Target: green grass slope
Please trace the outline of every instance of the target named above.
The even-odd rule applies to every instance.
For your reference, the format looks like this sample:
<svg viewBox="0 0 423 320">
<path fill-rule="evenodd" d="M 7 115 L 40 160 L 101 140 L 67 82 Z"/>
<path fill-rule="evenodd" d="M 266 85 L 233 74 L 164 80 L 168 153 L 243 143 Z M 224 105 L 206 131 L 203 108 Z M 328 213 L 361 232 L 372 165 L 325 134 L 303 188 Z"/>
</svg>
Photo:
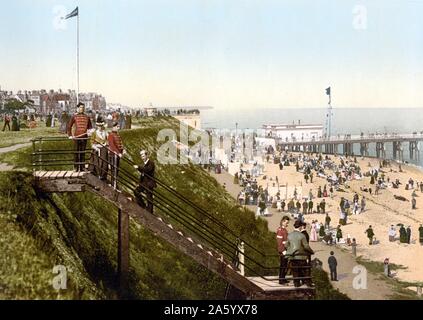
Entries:
<svg viewBox="0 0 423 320">
<path fill-rule="evenodd" d="M 33 185 L 32 175 L 28 172 L 9 172 L 0 174 L 0 252 L 0 299 L 113 299 L 119 297 L 116 285 L 117 253 L 117 210 L 113 205 L 90 193 L 67 194 L 63 195 L 38 193 Z M 156 237 L 132 220 L 130 226 L 130 298 L 137 299 L 223 299 L 226 283 L 217 276 L 176 250 L 172 246 Z M 265 254 L 276 254 L 275 234 L 268 231 L 267 222 L 255 219 L 254 214 L 239 207 L 227 192 L 200 167 L 192 165 L 157 165 L 158 177 L 222 222 Z M 133 159 L 139 161 L 138 153 L 141 147 L 155 153 L 161 144 L 157 142 L 157 133 L 164 128 L 172 128 L 178 134 L 178 123 L 173 117 L 142 120 L 140 129 L 122 132 L 125 146 Z M 28 148 L 1 156 L 0 161 L 12 163 L 21 168 L 29 169 L 32 149 Z M 64 265 L 68 271 L 68 286 L 66 290 L 56 291 L 51 284 L 54 276 L 52 272 L 54 265 Z M 333 290 L 324 275 L 318 286 L 319 298 L 336 299 L 344 298 Z M 247 253 L 264 265 L 277 265 L 277 258 L 265 260 L 261 255 L 247 249 Z M 175 203 L 184 206 L 183 202 L 169 194 Z M 226 231 L 222 228 L 216 231 L 226 235 Z M 135 171 L 125 163 L 126 169 Z"/>
</svg>

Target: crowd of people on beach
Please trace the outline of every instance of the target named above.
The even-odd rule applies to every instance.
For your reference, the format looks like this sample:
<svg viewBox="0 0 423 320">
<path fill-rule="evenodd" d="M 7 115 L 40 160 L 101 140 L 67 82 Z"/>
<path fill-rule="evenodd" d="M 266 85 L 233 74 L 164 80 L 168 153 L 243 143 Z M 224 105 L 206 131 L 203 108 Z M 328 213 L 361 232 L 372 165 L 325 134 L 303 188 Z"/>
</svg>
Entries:
<svg viewBox="0 0 423 320">
<path fill-rule="evenodd" d="M 257 205 L 257 215 L 270 215 L 269 206 L 286 215 L 287 219 L 292 218 L 299 224 L 299 230 L 311 230 L 306 242 L 314 242 L 321 241 L 328 245 L 344 245 L 350 247 L 353 255 L 357 254 L 357 245 L 356 235 L 344 234 L 342 227 L 348 225 L 349 216 L 367 214 L 367 202 L 369 198 L 375 199 L 386 189 L 396 189 L 403 188 L 411 192 L 411 201 L 400 195 L 393 195 L 394 200 L 410 201 L 412 210 L 417 209 L 417 202 L 418 192 L 423 193 L 423 182 L 416 181 L 411 178 L 405 182 L 397 178 L 390 180 L 390 173 L 396 173 L 389 160 L 381 160 L 378 167 L 373 166 L 369 163 L 366 170 L 360 167 L 356 157 L 346 156 L 324 156 L 320 154 L 287 152 L 283 149 L 264 155 L 264 160 L 270 163 L 278 164 L 279 170 L 283 170 L 287 166 L 295 166 L 295 170 L 303 177 L 303 189 L 308 183 L 313 184 L 316 179 L 324 179 L 326 184 L 319 185 L 315 191 L 311 187 L 308 195 L 301 195 L 294 193 L 293 197 L 288 199 L 279 193 L 270 194 L 268 190 L 259 185 L 258 179 L 266 179 L 279 185 L 278 177 L 270 178 L 261 170 L 241 170 L 236 175 L 235 179 L 243 189 L 238 196 L 238 200 L 241 205 Z M 325 199 L 333 199 L 335 193 L 340 195 L 351 189 L 350 183 L 355 180 L 362 181 L 360 189 L 362 196 L 357 192 L 353 192 L 351 198 L 341 195 L 338 207 L 339 217 L 334 225 L 333 220 L 333 212 L 328 212 Z M 398 241 L 405 244 L 412 244 L 411 227 L 398 224 L 399 230 L 398 238 L 396 228 L 393 224 L 388 231 L 389 242 Z M 362 229 L 368 240 L 368 244 L 372 246 L 380 243 L 380 238 L 377 238 L 373 226 L 369 225 L 366 229 Z M 313 219 L 308 227 L 305 221 L 307 215 L 318 213 L 324 215 L 323 222 L 319 222 L 320 219 Z M 423 225 L 418 228 L 418 243 L 423 244 Z M 335 258 L 333 256 L 331 270 L 336 268 Z M 336 273 L 330 276 L 335 281 Z M 402 172 L 401 164 L 398 172 Z M 252 167 L 257 169 L 257 164 Z M 282 261 L 281 268 L 285 265 Z"/>
</svg>

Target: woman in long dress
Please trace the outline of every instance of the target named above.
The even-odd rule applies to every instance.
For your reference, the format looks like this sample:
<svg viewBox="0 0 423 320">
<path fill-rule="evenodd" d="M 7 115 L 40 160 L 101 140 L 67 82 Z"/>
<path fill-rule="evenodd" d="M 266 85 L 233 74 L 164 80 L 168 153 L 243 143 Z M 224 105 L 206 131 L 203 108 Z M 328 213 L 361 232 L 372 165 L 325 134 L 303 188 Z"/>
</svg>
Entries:
<svg viewBox="0 0 423 320">
<path fill-rule="evenodd" d="M 96 175 L 99 179 L 103 180 L 107 180 L 108 162 L 107 164 L 108 156 L 108 151 L 107 147 L 108 137 L 107 133 L 105 129 L 105 124 L 103 121 L 103 117 L 99 116 L 96 123 L 97 129 L 91 133 L 91 138 L 92 150 L 90 162 L 89 171 Z"/>
<path fill-rule="evenodd" d="M 317 242 L 318 240 L 318 236 L 316 228 L 316 223 L 313 221 L 311 225 L 311 229 L 310 240 L 312 242 Z"/>
</svg>

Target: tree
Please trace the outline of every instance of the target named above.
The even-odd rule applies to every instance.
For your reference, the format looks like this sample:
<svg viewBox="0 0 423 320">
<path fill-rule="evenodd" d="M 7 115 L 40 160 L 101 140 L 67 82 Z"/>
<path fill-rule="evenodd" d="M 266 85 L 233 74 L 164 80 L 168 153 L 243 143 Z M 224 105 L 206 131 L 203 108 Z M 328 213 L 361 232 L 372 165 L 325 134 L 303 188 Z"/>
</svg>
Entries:
<svg viewBox="0 0 423 320">
<path fill-rule="evenodd" d="M 13 112 L 24 109 L 29 106 L 33 106 L 32 105 L 31 101 L 23 102 L 20 101 L 16 99 L 10 99 L 5 103 L 4 108 L 6 112 Z"/>
</svg>

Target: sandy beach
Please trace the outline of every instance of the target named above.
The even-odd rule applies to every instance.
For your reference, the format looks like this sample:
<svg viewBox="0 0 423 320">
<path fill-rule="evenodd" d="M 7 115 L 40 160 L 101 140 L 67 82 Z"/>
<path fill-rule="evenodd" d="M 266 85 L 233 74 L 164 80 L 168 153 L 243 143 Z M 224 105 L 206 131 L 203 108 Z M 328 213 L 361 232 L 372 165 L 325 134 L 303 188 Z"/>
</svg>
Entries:
<svg viewBox="0 0 423 320">
<path fill-rule="evenodd" d="M 419 243 L 418 227 L 423 221 L 423 193 L 416 189 L 417 197 L 417 209 L 411 210 L 411 195 L 414 190 L 405 190 L 405 185 L 411 177 L 416 188 L 416 182 L 423 182 L 423 171 L 411 165 L 401 164 L 402 173 L 397 162 L 391 161 L 389 167 L 381 168 L 385 175 L 385 180 L 389 177 L 390 181 L 397 179 L 402 183 L 398 189 L 390 188 L 380 190 L 378 195 L 374 194 L 375 186 L 370 184 L 370 177 L 365 177 L 361 180 L 348 181 L 349 188 L 342 192 L 335 191 L 332 199 L 326 196 L 326 210 L 331 218 L 331 228 L 336 228 L 340 217 L 339 204 L 342 196 L 351 201 L 356 191 L 361 201 L 363 194 L 367 201 L 365 213 L 348 216 L 348 223 L 341 228 L 345 239 L 349 233 L 351 238 L 355 238 L 357 242 L 357 256 L 374 261 L 382 262 L 388 257 L 392 263 L 402 266 L 406 268 L 395 271 L 398 279 L 411 282 L 423 282 L 423 247 Z M 273 184 L 278 176 L 279 185 L 301 186 L 305 198 L 312 189 L 314 206 L 322 199 L 317 199 L 317 190 L 319 186 L 323 187 L 327 182 L 324 178 L 315 177 L 312 183 L 305 183 L 303 172 L 296 172 L 295 165 L 287 166 L 280 170 L 279 165 L 264 161 L 264 173 L 256 179 L 258 184 L 265 188 Z M 404 244 L 399 242 L 399 227 L 396 227 L 397 231 L 396 242 L 390 242 L 388 236 L 389 227 L 401 223 L 411 227 L 411 244 Z M 379 168 L 379 159 L 356 157 L 363 173 L 374 168 Z M 265 218 L 269 223 L 269 230 L 275 231 L 283 214 L 272 209 L 273 216 Z M 370 224 L 373 228 L 378 244 L 370 246 L 365 232 Z M 305 215 L 305 221 L 309 224 L 314 220 L 324 223 L 325 215 L 315 213 Z M 372 187 L 373 191 L 372 196 L 367 192 L 361 191 L 359 187 Z M 351 247 L 344 244 L 338 244 L 337 246 L 351 251 Z M 394 195 L 405 197 L 408 201 L 395 200 Z M 330 156 L 335 163 L 340 164 L 340 157 Z M 325 245 L 329 252 L 331 247 Z M 354 161 L 350 156 L 349 161 Z"/>
<path fill-rule="evenodd" d="M 405 190 L 405 184 L 411 177 L 416 182 L 423 182 L 423 171 L 415 167 L 403 164 L 401 166 L 403 172 L 399 172 L 399 165 L 391 160 L 391 167 L 383 168 L 385 175 L 385 180 L 389 177 L 391 182 L 397 179 L 402 183 L 398 189 L 391 188 L 383 189 L 376 195 L 361 191 L 360 187 L 370 187 L 374 190 L 374 185 L 370 185 L 370 177 L 365 177 L 361 180 L 348 181 L 349 188 L 342 192 L 335 191 L 333 198 L 326 197 L 326 210 L 331 218 L 331 227 L 336 227 L 339 220 L 339 203 L 342 197 L 351 201 L 356 191 L 360 198 L 364 195 L 367 200 L 366 210 L 362 214 L 349 216 L 347 225 L 341 227 L 344 238 L 349 234 L 351 238 L 357 238 L 357 255 L 369 260 L 383 262 L 385 258 L 389 258 L 391 263 L 403 266 L 407 269 L 399 269 L 396 275 L 399 279 L 412 282 L 423 282 L 423 247 L 419 243 L 418 227 L 423 220 L 423 194 L 417 189 L 417 209 L 411 210 L 411 198 L 412 190 Z M 257 179 L 259 185 L 265 187 L 277 178 L 282 186 L 287 183 L 291 185 L 302 186 L 303 196 L 307 196 L 310 189 L 312 190 L 314 206 L 322 199 L 316 198 L 318 186 L 322 187 L 327 183 L 326 179 L 315 177 L 312 183 L 305 183 L 302 173 L 296 172 L 295 166 L 285 166 L 282 171 L 277 164 L 265 162 L 265 168 L 263 173 L 268 177 L 264 180 L 262 176 Z M 400 223 L 410 227 L 412 231 L 411 238 L 411 244 L 400 244 L 399 240 L 389 243 L 388 234 L 389 227 Z M 373 168 L 379 168 L 379 160 L 374 158 L 356 158 L 363 173 Z M 380 242 L 375 245 L 369 245 L 365 232 L 370 224 L 373 228 L 376 238 Z M 324 223 L 325 214 L 305 214 L 305 222 L 310 223 L 314 220 Z M 405 197 L 408 201 L 395 200 L 394 195 Z M 278 224 L 273 222 L 268 227 L 276 230 Z M 340 157 L 330 156 L 336 163 L 340 163 Z M 350 246 L 339 244 L 346 249 L 351 250 Z M 397 238 L 399 238 L 399 227 L 397 227 Z"/>
</svg>

